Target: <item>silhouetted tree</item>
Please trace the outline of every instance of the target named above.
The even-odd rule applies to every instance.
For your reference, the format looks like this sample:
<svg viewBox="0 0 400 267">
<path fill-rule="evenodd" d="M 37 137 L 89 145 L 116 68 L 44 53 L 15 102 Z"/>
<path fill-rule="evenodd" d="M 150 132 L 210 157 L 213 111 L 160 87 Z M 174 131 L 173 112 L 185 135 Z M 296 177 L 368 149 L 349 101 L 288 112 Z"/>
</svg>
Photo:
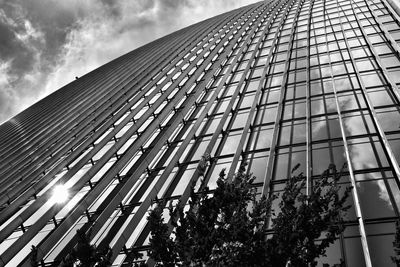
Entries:
<svg viewBox="0 0 400 267">
<path fill-rule="evenodd" d="M 38 266 L 37 255 L 37 250 L 36 246 L 32 245 L 31 247 L 30 262 L 32 267 L 36 267 Z"/>
<path fill-rule="evenodd" d="M 111 266 L 112 262 L 111 261 L 112 251 L 108 246 L 106 249 L 102 250 L 97 249 L 95 245 L 90 245 L 90 239 L 91 231 L 87 235 L 83 230 L 79 229 L 77 231 L 78 239 L 78 243 L 76 247 L 64 258 L 61 264 L 62 267 L 106 267 Z"/>
<path fill-rule="evenodd" d="M 275 215 L 271 208 L 273 202 L 277 198 L 274 194 L 268 198 L 264 196 L 258 197 L 256 190 L 253 185 L 254 177 L 245 173 L 245 166 L 241 166 L 239 171 L 231 182 L 227 180 L 223 170 L 217 182 L 217 187 L 212 195 L 208 187 L 196 194 L 192 188 L 188 211 L 184 212 L 182 205 L 170 209 L 171 220 L 174 230 L 171 238 L 168 225 L 164 221 L 162 215 L 164 203 L 156 206 L 148 217 L 151 232 L 149 256 L 160 266 L 272 266 L 276 267 L 290 266 L 303 267 L 316 266 L 316 259 L 325 255 L 326 250 L 343 231 L 342 220 L 343 215 L 350 208 L 345 203 L 352 188 L 346 188 L 341 195 L 338 183 L 343 171 L 338 172 L 332 164 L 313 185 L 308 196 L 304 192 L 306 180 L 302 173 L 288 179 L 285 190 L 280 198 L 279 213 Z"/>
<path fill-rule="evenodd" d="M 316 259 L 321 256 L 324 256 L 327 248 L 336 240 L 339 234 L 343 232 L 344 228 L 342 223 L 343 213 L 351 207 L 345 204 L 351 190 L 349 186 L 341 196 L 340 193 L 338 182 L 342 175 L 342 171 L 338 173 L 334 165 L 331 165 L 313 185 L 310 193 L 307 197 L 302 191 L 305 185 L 305 177 L 301 174 L 288 180 L 279 205 L 280 211 L 276 218 L 272 219 L 274 233 L 272 237 L 269 241 L 273 249 L 271 256 L 273 266 L 284 266 L 288 261 L 293 266 L 304 267 L 317 265 Z"/>
<path fill-rule="evenodd" d="M 395 240 L 393 243 L 395 254 L 395 255 L 396 256 L 392 257 L 392 261 L 397 265 L 395 266 L 400 267 L 400 221 L 396 221 L 396 227 Z"/>
</svg>

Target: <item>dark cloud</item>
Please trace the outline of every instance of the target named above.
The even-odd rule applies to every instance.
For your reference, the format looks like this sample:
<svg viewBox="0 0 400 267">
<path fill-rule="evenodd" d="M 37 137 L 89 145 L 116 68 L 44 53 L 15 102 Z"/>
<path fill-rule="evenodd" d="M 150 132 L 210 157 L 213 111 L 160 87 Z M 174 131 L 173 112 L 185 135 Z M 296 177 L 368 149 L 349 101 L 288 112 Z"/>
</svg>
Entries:
<svg viewBox="0 0 400 267">
<path fill-rule="evenodd" d="M 28 71 L 32 68 L 33 60 L 33 56 L 31 50 L 16 36 L 19 32 L 19 27 L 17 26 L 11 25 L 5 21 L 0 21 L 0 58 L 4 61 L 11 61 L 11 67 L 13 71 L 18 73 Z"/>
<path fill-rule="evenodd" d="M 71 1 L 71 5 L 60 4 L 59 1 L 45 0 L 36 1 L 32 0 L 16 0 L 18 1 L 13 1 L 10 10 L 11 14 L 16 17 L 20 17 L 20 21 L 29 21 L 32 25 L 32 27 L 41 33 L 43 38 L 43 42 L 40 48 L 46 60 L 52 61 L 59 52 L 64 44 L 65 44 L 68 33 L 74 28 L 78 26 L 77 21 L 81 18 L 87 16 L 88 10 L 84 6 L 78 5 L 73 5 L 74 1 Z M 31 42 L 30 45 L 34 45 Z"/>
<path fill-rule="evenodd" d="M 164 0 L 159 2 L 162 8 L 169 9 L 171 9 L 175 11 L 184 8 L 185 6 L 189 6 L 191 5 L 190 2 L 183 0 Z"/>
<path fill-rule="evenodd" d="M 186 26 L 220 13 L 256 1 L 252 0 L 221 1 L 203 0 L 138 0 L 132 1 L 110 0 L 70 0 L 66 1 L 50 0 L 0 0 L 0 123 L 24 109 L 41 98 L 73 80 L 75 76 L 80 76 L 119 56 L 155 39 Z"/>
</svg>

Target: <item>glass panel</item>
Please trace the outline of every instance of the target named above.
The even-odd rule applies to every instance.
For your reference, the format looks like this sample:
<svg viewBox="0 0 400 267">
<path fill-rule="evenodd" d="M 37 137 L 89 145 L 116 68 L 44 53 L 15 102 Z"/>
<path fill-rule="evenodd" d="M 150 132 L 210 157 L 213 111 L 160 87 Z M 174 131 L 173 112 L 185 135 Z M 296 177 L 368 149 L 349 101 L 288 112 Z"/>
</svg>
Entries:
<svg viewBox="0 0 400 267">
<path fill-rule="evenodd" d="M 242 128 L 244 127 L 248 117 L 250 109 L 249 109 L 244 112 L 241 112 L 237 114 L 232 126 L 231 129 Z"/>
<path fill-rule="evenodd" d="M 325 139 L 328 139 L 328 132 L 327 121 L 327 117 L 323 116 L 323 117 L 312 118 L 311 121 L 311 138 L 313 141 Z"/>
<path fill-rule="evenodd" d="M 253 181 L 256 182 L 262 182 L 264 179 L 265 174 L 267 169 L 266 168 L 268 160 L 268 156 L 264 153 L 253 153 L 249 158 L 249 163 L 248 168 L 250 173 L 251 173 L 257 178 Z"/>
<path fill-rule="evenodd" d="M 274 180 L 283 179 L 287 179 L 287 173 L 289 162 L 289 156 L 287 153 L 283 153 L 284 149 L 282 152 L 282 153 L 277 154 L 276 156 L 274 172 Z"/>
<path fill-rule="evenodd" d="M 361 170 L 371 168 L 376 168 L 388 165 L 385 155 L 382 150 L 382 146 L 377 142 L 371 142 L 365 138 L 361 138 L 363 139 L 349 140 L 348 141 L 350 156 L 354 169 L 355 170 Z"/>
<path fill-rule="evenodd" d="M 340 240 L 337 240 L 327 248 L 326 252 L 326 256 L 322 256 L 317 259 L 317 262 L 320 263 L 316 266 L 321 267 L 323 267 L 323 264 L 329 264 L 329 266 L 334 266 L 334 264 L 339 264 L 342 257 L 341 256 L 340 244 Z"/>
<path fill-rule="evenodd" d="M 297 143 L 301 143 L 306 141 L 306 124 L 303 122 L 299 122 L 301 123 L 296 122 L 296 123 L 293 127 L 293 138 L 292 142 L 293 144 Z"/>
<path fill-rule="evenodd" d="M 290 170 L 295 166 L 298 164 L 300 164 L 300 165 L 296 171 L 296 174 L 303 172 L 304 174 L 306 170 L 306 151 L 304 150 L 305 151 L 300 151 L 292 152 L 291 157 L 291 164 L 289 167 Z M 304 147 L 302 148 L 295 148 L 298 149 L 305 149 Z"/>
<path fill-rule="evenodd" d="M 381 86 L 383 85 L 383 82 L 380 75 L 379 74 L 374 72 L 372 72 L 362 75 L 361 76 L 363 82 L 366 87 Z"/>
<path fill-rule="evenodd" d="M 255 100 L 255 94 L 253 93 L 249 94 L 247 94 L 243 97 L 240 107 L 241 109 L 246 108 L 247 108 L 251 107 L 253 103 Z"/>
<path fill-rule="evenodd" d="M 368 90 L 368 95 L 371 102 L 374 107 L 386 105 L 391 105 L 395 104 L 395 103 L 392 96 L 391 95 L 386 89 L 380 89 L 376 90 Z"/>
<path fill-rule="evenodd" d="M 227 174 L 227 172 L 231 166 L 232 162 L 232 157 L 228 157 L 230 158 L 218 159 L 214 169 L 212 171 L 208 184 L 207 184 L 210 189 L 215 189 L 216 187 L 216 183 L 219 177 L 220 172 L 224 169 L 225 169 L 225 174 Z"/>
<path fill-rule="evenodd" d="M 400 113 L 397 109 L 393 107 L 394 108 L 376 109 L 377 115 L 378 120 L 384 131 L 398 131 L 399 129 L 399 123 L 393 123 L 396 122 L 400 122 Z"/>
<path fill-rule="evenodd" d="M 366 134 L 368 133 L 367 128 L 367 120 L 370 121 L 370 118 L 360 114 L 356 113 L 344 114 L 343 117 L 343 121 L 346 137 L 357 135 Z"/>
<path fill-rule="evenodd" d="M 358 237 L 347 237 L 349 238 L 345 238 L 346 264 L 350 267 L 350 266 L 365 267 L 365 261 L 363 255 L 363 251 L 360 238 Z M 347 228 L 351 228 L 349 227 L 348 226 L 345 231 L 347 231 Z"/>
<path fill-rule="evenodd" d="M 242 131 L 235 131 L 237 132 L 233 132 L 229 133 L 222 150 L 221 153 L 221 155 L 223 155 L 235 153 L 240 141 Z"/>
<path fill-rule="evenodd" d="M 252 137 L 250 148 L 250 150 L 261 149 L 265 149 L 270 147 L 271 145 L 271 141 L 273 133 L 273 128 L 265 126 L 263 127 L 255 127 L 253 132 Z"/>
<path fill-rule="evenodd" d="M 261 107 L 257 115 L 257 124 L 275 122 L 277 110 L 277 106 L 264 106 L 262 107 Z"/>
<path fill-rule="evenodd" d="M 371 236 L 367 236 L 368 245 L 371 252 L 371 258 L 373 266 L 383 266 L 387 267 L 396 266 L 396 264 L 390 259 L 395 255 L 393 246 L 394 238 L 394 234 L 387 235 Z M 387 226 L 380 226 L 384 228 Z M 394 233 L 394 228 L 392 232 Z"/>
<path fill-rule="evenodd" d="M 362 212 L 364 219 L 369 219 L 396 216 L 393 210 L 393 208 L 389 200 L 384 200 L 382 192 L 385 192 L 387 197 L 386 189 L 383 180 L 379 180 L 377 181 L 369 181 L 357 182 L 357 186 Z"/>
</svg>

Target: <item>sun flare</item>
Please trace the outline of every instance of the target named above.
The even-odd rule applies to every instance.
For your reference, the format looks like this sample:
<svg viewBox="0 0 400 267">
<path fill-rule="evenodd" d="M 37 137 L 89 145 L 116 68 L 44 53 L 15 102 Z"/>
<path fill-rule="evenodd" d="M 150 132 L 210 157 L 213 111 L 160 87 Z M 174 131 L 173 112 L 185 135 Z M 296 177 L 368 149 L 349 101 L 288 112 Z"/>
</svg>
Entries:
<svg viewBox="0 0 400 267">
<path fill-rule="evenodd" d="M 68 200 L 69 195 L 68 188 L 64 185 L 56 185 L 53 190 L 51 200 L 50 198 L 51 203 L 59 203 L 57 204 L 63 203 Z"/>
</svg>

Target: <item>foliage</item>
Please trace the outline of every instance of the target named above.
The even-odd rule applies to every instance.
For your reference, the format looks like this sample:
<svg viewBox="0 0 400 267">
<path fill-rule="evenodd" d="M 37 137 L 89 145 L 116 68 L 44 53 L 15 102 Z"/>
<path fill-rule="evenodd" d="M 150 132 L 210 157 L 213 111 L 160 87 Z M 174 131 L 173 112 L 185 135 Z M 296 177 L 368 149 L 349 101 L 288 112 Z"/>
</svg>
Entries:
<svg viewBox="0 0 400 267">
<path fill-rule="evenodd" d="M 65 267 L 106 267 L 111 266 L 112 263 L 110 262 L 112 254 L 112 250 L 108 247 L 106 249 L 102 250 L 97 249 L 95 245 L 90 245 L 90 231 L 87 235 L 83 230 L 77 229 L 78 243 L 76 247 L 70 252 L 62 262 L 60 266 Z"/>
<path fill-rule="evenodd" d="M 35 267 L 39 266 L 37 259 L 37 247 L 33 245 L 31 247 L 30 259 L 30 263 L 31 267 Z"/>
<path fill-rule="evenodd" d="M 400 267 L 400 221 L 398 221 L 400 220 L 396 221 L 396 227 L 395 240 L 393 243 L 395 253 L 395 257 L 392 257 L 392 261 L 396 264 L 397 267 Z"/>
<path fill-rule="evenodd" d="M 170 207 L 171 226 L 165 223 L 162 215 L 164 203 L 160 203 L 148 216 L 151 232 L 149 256 L 160 266 L 292 266 L 305 267 L 316 265 L 315 259 L 324 255 L 327 248 L 344 229 L 341 218 L 348 208 L 345 203 L 352 188 L 347 188 L 340 195 L 338 182 L 342 174 L 332 165 L 314 184 L 309 195 L 304 194 L 305 178 L 302 174 L 291 177 L 287 182 L 279 204 L 279 212 L 276 216 L 271 208 L 277 197 L 273 195 L 268 198 L 264 196 L 258 198 L 256 190 L 253 185 L 254 177 L 245 173 L 245 166 L 242 166 L 231 182 L 225 178 L 224 170 L 220 175 L 213 195 L 207 187 L 196 194 L 192 188 L 188 211 L 184 212 L 181 202 L 174 208 Z M 175 228 L 171 238 L 170 234 L 170 227 Z"/>
<path fill-rule="evenodd" d="M 326 250 L 335 240 L 340 233 L 344 230 L 342 222 L 343 213 L 351 207 L 344 205 L 350 193 L 351 188 L 347 188 L 341 197 L 339 194 L 340 190 L 338 182 L 342 174 L 337 172 L 335 166 L 331 165 L 314 184 L 310 193 L 308 196 L 301 192 L 305 185 L 305 177 L 301 174 L 288 180 L 279 206 L 281 210 L 277 217 L 272 220 L 273 226 L 274 234 L 270 241 L 274 250 L 272 254 L 272 262 L 277 266 L 283 266 L 289 261 L 293 266 L 304 267 L 317 265 L 315 259 L 325 255 Z"/>
</svg>

